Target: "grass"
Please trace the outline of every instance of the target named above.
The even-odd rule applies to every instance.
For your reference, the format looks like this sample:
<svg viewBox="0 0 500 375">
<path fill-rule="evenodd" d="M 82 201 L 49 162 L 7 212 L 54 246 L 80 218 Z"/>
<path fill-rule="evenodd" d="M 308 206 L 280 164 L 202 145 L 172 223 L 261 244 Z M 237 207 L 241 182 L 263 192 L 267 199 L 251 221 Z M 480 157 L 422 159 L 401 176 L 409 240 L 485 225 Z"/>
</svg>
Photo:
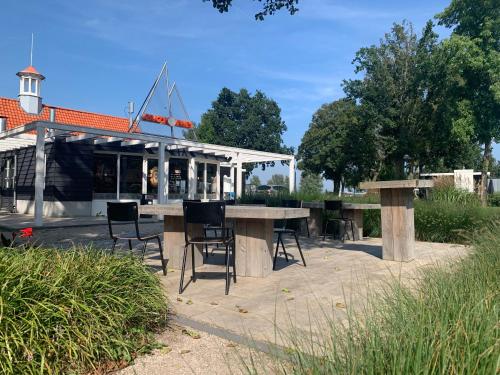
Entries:
<svg viewBox="0 0 500 375">
<path fill-rule="evenodd" d="M 281 357 L 276 355 L 274 368 L 285 374 L 472 374 L 498 374 L 500 369 L 500 271 L 500 226 L 497 222 L 474 236 L 474 250 L 469 256 L 444 267 L 425 268 L 418 283 L 410 289 L 396 282 L 383 294 L 371 299 L 361 314 L 361 319 L 350 310 L 348 324 L 341 325 L 331 319 L 328 327 L 320 327 L 322 341 L 295 332 L 286 338 L 287 347 Z M 247 363 L 243 364 L 250 372 L 258 373 L 259 364 L 257 360 L 254 365 Z"/>
<path fill-rule="evenodd" d="M 138 261 L 131 257 L 121 257 L 111 256 L 97 250 L 80 248 L 66 251 L 37 248 L 20 249 L 14 248 L 0 248 L 0 374 L 46 374 L 104 372 L 128 363 L 140 352 L 147 351 L 155 345 L 152 333 L 167 322 L 167 309 L 166 300 L 157 277 Z"/>
</svg>

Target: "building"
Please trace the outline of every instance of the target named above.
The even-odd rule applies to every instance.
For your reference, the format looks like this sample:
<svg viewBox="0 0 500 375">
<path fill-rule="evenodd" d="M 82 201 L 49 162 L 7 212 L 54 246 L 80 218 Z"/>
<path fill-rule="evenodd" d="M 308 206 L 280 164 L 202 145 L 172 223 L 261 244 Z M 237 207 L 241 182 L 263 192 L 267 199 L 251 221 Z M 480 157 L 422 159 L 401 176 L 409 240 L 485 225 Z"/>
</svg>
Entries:
<svg viewBox="0 0 500 375">
<path fill-rule="evenodd" d="M 20 85 L 18 99 L 0 98 L 0 210 L 35 215 L 36 222 L 41 225 L 43 216 L 93 216 L 106 214 L 106 201 L 139 201 L 144 193 L 156 202 L 163 203 L 179 201 L 183 199 L 220 199 L 230 193 L 241 196 L 243 187 L 243 164 L 273 161 L 287 161 L 290 166 L 290 191 L 294 190 L 295 161 L 293 156 L 196 142 L 184 139 L 141 132 L 139 127 L 129 133 L 130 119 L 47 105 L 42 102 L 41 87 L 45 77 L 31 66 L 17 73 Z"/>
</svg>

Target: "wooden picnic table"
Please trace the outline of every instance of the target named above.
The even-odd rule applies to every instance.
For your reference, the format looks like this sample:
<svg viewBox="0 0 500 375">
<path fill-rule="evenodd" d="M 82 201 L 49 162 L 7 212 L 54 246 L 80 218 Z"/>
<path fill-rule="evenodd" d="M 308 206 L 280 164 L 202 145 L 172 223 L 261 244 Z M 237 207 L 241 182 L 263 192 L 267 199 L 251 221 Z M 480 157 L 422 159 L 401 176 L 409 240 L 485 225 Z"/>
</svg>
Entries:
<svg viewBox="0 0 500 375">
<path fill-rule="evenodd" d="M 274 220 L 279 220 L 309 217 L 309 209 L 300 208 L 265 207 L 257 206 L 226 206 L 226 219 L 232 219 L 234 222 L 236 258 L 236 271 L 238 276 L 266 277 L 272 272 L 273 260 L 273 236 Z M 169 260 L 169 267 L 181 270 L 184 245 L 184 225 L 182 204 L 151 205 L 139 206 L 139 214 L 159 215 L 164 217 L 164 248 Z M 195 267 L 203 265 L 203 247 L 199 245 L 195 254 Z M 203 225 L 192 225 L 189 232 L 195 235 L 203 235 Z M 189 251 L 186 266 L 188 270 L 191 266 L 191 254 Z"/>
<path fill-rule="evenodd" d="M 428 188 L 433 186 L 433 180 L 414 180 L 377 181 L 379 182 L 364 182 L 359 185 L 361 189 L 372 190 L 380 190 L 381 202 L 381 218 L 383 249 L 383 260 L 406 261 L 411 261 L 414 257 L 414 244 L 415 240 L 414 219 L 414 210 L 413 206 L 414 190 L 417 188 Z"/>
<path fill-rule="evenodd" d="M 342 204 L 344 216 L 353 220 L 354 228 L 354 239 L 357 240 L 363 239 L 363 210 L 372 209 L 380 209 L 382 205 L 377 204 L 352 203 L 344 202 Z M 324 201 L 303 201 L 302 207 L 310 209 L 309 228 L 310 234 L 314 236 L 321 236 L 323 233 L 323 219 Z M 341 230 L 343 230 L 343 226 L 341 226 Z"/>
</svg>

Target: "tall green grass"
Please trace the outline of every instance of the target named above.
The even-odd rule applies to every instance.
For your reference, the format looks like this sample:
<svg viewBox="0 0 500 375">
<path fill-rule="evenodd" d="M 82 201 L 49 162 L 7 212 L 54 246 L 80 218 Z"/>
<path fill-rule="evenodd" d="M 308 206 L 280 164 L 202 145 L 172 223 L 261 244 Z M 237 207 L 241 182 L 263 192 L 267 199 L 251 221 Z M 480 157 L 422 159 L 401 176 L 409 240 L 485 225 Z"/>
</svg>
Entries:
<svg viewBox="0 0 500 375">
<path fill-rule="evenodd" d="M 67 251 L 36 248 L 22 249 L 0 248 L 0 374 L 39 374 L 84 373 L 98 369 L 111 369 L 117 364 L 129 362 L 137 353 L 149 349 L 154 343 L 152 333 L 167 322 L 167 307 L 165 297 L 157 277 L 138 261 L 130 257 L 116 257 L 91 249 L 75 249 Z"/>
<path fill-rule="evenodd" d="M 343 325 L 331 319 L 328 327 L 320 327 L 322 340 L 295 333 L 285 337 L 287 341 L 286 357 L 276 355 L 274 368 L 285 374 L 498 374 L 500 369 L 500 226 L 497 222 L 475 235 L 473 253 L 449 266 L 428 268 L 421 272 L 421 278 L 417 285 L 410 289 L 393 280 L 393 284 L 385 293 L 370 300 L 363 311 L 349 312 L 348 323 Z M 259 367 L 247 364 L 247 368 L 254 370 Z"/>
</svg>

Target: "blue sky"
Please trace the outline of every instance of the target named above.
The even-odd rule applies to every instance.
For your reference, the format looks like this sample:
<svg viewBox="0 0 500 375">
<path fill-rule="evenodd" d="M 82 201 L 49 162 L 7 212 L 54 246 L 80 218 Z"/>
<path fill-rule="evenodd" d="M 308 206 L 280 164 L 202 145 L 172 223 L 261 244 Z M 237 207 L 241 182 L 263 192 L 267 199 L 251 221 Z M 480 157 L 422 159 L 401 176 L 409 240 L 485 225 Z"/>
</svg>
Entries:
<svg viewBox="0 0 500 375">
<path fill-rule="evenodd" d="M 130 99 L 139 104 L 143 101 L 164 60 L 168 60 L 171 75 L 178 84 L 191 119 L 198 121 L 224 85 L 235 91 L 243 87 L 251 91 L 259 89 L 278 102 L 288 129 L 284 137 L 285 144 L 297 147 L 314 111 L 324 104 L 342 96 L 341 80 L 354 77 L 351 61 L 359 48 L 377 43 L 393 23 L 406 19 L 413 22 L 416 30 L 421 30 L 427 20 L 446 7 L 449 1 L 365 1 L 303 0 L 299 2 L 300 11 L 293 17 L 284 12 L 260 22 L 254 20 L 253 15 L 259 8 L 259 3 L 251 0 L 237 0 L 229 13 L 221 15 L 211 7 L 211 3 L 198 0 L 73 0 L 24 0 L 3 0 L 0 30 L 0 96 L 16 97 L 18 89 L 16 72 L 28 65 L 31 33 L 35 32 L 34 65 L 47 78 L 41 90 L 46 104 L 124 116 L 126 104 Z M 285 172 L 288 168 L 275 168 L 263 174 L 263 181 L 273 172 Z M 436 28 L 441 37 L 449 35 L 449 30 Z M 500 159 L 500 147 L 496 146 L 495 157 Z"/>
</svg>

